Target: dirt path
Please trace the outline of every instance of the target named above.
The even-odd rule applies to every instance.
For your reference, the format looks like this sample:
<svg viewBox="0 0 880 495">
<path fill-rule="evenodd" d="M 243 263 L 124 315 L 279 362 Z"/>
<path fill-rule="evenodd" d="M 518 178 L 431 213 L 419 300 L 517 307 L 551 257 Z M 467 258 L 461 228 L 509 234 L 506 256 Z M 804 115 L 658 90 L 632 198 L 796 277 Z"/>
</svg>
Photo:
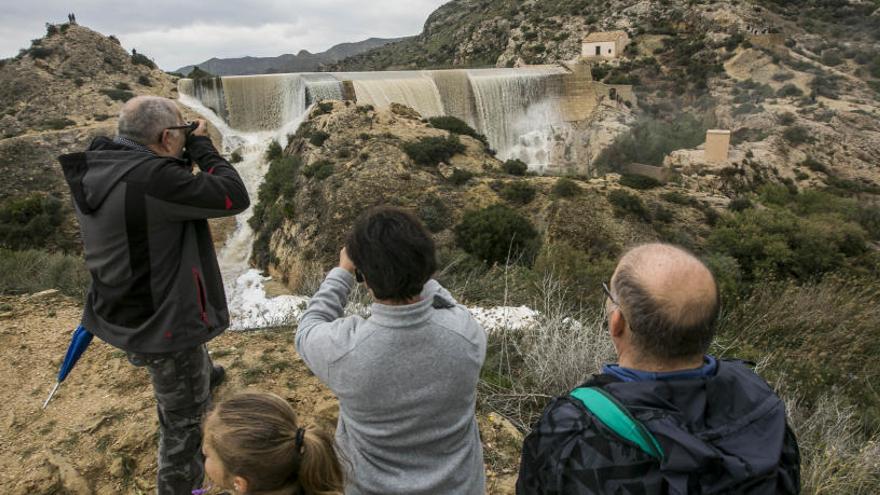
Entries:
<svg viewBox="0 0 880 495">
<path fill-rule="evenodd" d="M 0 390 L 6 391 L 0 419 L 0 493 L 16 495 L 154 493 L 155 487 L 157 420 L 147 371 L 130 366 L 123 353 L 96 339 L 45 411 L 40 408 L 50 389 L 81 311 L 78 302 L 54 295 L 45 296 L 0 297 Z M 339 409 L 335 398 L 308 370 L 293 350 L 293 328 L 243 333 L 227 332 L 208 345 L 216 362 L 227 366 L 228 380 L 214 395 L 220 399 L 234 392 L 250 388 L 274 392 L 290 401 L 304 422 L 312 422 L 333 431 Z M 512 493 L 521 436 L 512 426 L 496 417 L 480 416 L 480 425 L 486 453 L 489 493 Z"/>
</svg>

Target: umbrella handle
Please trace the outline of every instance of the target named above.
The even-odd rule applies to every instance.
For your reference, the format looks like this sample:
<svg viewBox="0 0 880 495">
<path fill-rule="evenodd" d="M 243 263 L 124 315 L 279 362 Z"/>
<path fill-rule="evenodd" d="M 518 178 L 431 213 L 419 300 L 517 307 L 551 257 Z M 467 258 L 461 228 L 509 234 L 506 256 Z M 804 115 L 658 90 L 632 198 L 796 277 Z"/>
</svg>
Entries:
<svg viewBox="0 0 880 495">
<path fill-rule="evenodd" d="M 46 400 L 45 401 L 42 407 L 42 409 L 46 409 L 47 406 L 50 401 L 51 400 L 58 389 L 61 383 L 60 381 L 57 381 Z"/>
</svg>

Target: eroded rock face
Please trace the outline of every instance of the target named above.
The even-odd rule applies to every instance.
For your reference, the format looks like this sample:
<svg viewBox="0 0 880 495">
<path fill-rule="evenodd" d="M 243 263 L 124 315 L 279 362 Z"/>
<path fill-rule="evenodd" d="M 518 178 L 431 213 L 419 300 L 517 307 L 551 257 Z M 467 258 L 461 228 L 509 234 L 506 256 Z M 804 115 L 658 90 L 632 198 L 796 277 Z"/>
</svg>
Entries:
<svg viewBox="0 0 880 495">
<path fill-rule="evenodd" d="M 617 175 L 591 180 L 574 179 L 581 191 L 570 197 L 560 197 L 553 192 L 558 177 L 508 175 L 501 170 L 501 162 L 492 156 L 481 142 L 468 136 L 458 136 L 466 150 L 435 166 L 416 164 L 403 150 L 404 145 L 424 138 L 449 136 L 447 131 L 431 127 L 408 109 L 374 110 L 364 106 L 334 102 L 330 113 L 315 112 L 302 126 L 285 150 L 286 160 L 299 160 L 302 164 L 291 169 L 271 187 L 287 188 L 288 194 L 256 206 L 268 212 L 256 223 L 255 264 L 285 283 L 295 293 L 310 293 L 314 288 L 314 280 L 335 264 L 348 232 L 358 215 L 372 206 L 395 205 L 409 209 L 420 217 L 433 233 L 439 249 L 455 248 L 454 228 L 468 211 L 502 203 L 516 210 L 540 231 L 545 241 L 562 241 L 578 248 L 613 255 L 635 240 L 656 237 L 651 227 L 635 218 L 617 215 L 607 199 L 608 193 L 619 188 Z M 505 186 L 522 181 L 535 190 L 534 199 L 523 204 L 504 198 Z M 693 213 L 681 207 L 682 230 L 700 229 Z M 658 202 L 663 188 L 639 193 L 650 207 Z M 310 142 L 310 135 L 321 131 L 329 136 L 318 146 Z M 318 168 L 330 170 L 323 179 L 313 172 Z M 457 180 L 463 173 L 472 174 L 470 178 Z"/>
</svg>

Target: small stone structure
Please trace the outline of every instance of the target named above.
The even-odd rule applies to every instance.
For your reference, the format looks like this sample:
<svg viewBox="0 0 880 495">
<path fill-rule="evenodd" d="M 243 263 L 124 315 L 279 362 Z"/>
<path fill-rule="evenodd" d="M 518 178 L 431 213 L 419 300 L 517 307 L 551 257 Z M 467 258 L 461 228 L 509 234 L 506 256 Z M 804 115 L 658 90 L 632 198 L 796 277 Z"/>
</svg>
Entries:
<svg viewBox="0 0 880 495">
<path fill-rule="evenodd" d="M 705 161 L 711 163 L 723 163 L 728 161 L 730 138 L 731 132 L 728 130 L 715 130 L 711 129 L 707 130 L 704 157 Z"/>
<path fill-rule="evenodd" d="M 623 52 L 626 46 L 630 41 L 629 37 L 625 31 L 611 31 L 609 32 L 598 32 L 590 33 L 587 37 L 582 40 L 582 50 L 581 55 L 583 58 L 596 59 L 614 59 L 619 57 Z"/>
<path fill-rule="evenodd" d="M 651 178 L 661 183 L 667 183 L 671 177 L 673 171 L 669 167 L 658 166 L 636 163 L 632 163 L 621 166 L 621 171 L 627 174 L 639 175 Z"/>
</svg>

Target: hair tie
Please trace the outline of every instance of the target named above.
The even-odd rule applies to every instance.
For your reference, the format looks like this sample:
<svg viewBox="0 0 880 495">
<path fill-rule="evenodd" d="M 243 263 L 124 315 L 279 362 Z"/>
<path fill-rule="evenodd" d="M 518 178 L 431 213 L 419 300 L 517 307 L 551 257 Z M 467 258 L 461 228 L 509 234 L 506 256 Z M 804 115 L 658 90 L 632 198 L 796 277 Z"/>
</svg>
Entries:
<svg viewBox="0 0 880 495">
<path fill-rule="evenodd" d="M 296 433 L 295 444 L 295 445 L 297 452 L 300 452 L 302 449 L 305 432 L 305 428 L 299 427 Z"/>
</svg>

